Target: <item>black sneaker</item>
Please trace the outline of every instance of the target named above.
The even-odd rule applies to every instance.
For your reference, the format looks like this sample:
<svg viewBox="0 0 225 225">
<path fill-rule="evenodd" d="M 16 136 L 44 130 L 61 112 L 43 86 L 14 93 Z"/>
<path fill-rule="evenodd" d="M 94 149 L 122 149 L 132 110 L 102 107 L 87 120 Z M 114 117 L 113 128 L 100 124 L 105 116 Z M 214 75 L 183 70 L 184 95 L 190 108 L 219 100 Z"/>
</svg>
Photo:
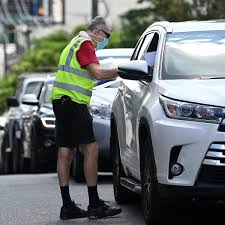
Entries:
<svg viewBox="0 0 225 225">
<path fill-rule="evenodd" d="M 66 206 L 62 206 L 60 213 L 60 219 L 65 220 L 79 218 L 87 217 L 87 211 L 80 208 L 74 203 L 74 200 L 70 205 Z"/>
<path fill-rule="evenodd" d="M 99 206 L 95 207 L 88 206 L 88 212 L 87 212 L 89 220 L 90 219 L 96 219 L 100 218 L 111 217 L 116 215 L 122 212 L 122 209 L 120 208 L 114 207 L 106 204 L 106 202 L 102 200 L 99 201 Z"/>
</svg>

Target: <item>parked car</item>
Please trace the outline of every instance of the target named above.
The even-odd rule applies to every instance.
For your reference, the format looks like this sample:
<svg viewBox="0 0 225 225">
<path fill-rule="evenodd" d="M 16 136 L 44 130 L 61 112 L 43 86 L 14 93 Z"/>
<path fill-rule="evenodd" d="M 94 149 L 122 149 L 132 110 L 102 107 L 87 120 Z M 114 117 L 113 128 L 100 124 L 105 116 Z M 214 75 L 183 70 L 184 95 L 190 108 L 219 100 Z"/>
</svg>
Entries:
<svg viewBox="0 0 225 225">
<path fill-rule="evenodd" d="M 6 114 L 5 116 L 4 114 L 0 116 L 0 148 L 3 144 L 3 143 L 5 131 L 4 131 L 6 123 L 7 123 L 7 119 Z M 3 160 L 2 151 L 0 151 L 0 174 L 4 173 L 3 168 L 4 168 L 3 164 Z"/>
<path fill-rule="evenodd" d="M 169 203 L 171 199 L 182 198 L 190 199 L 202 197 L 220 199 L 225 199 L 225 165 L 224 161 L 225 147 L 225 94 L 224 90 L 225 82 L 225 55 L 224 51 L 225 45 L 225 22 L 219 21 L 195 21 L 175 23 L 163 22 L 154 23 L 142 34 L 135 48 L 134 53 L 130 62 L 124 63 L 119 66 L 119 74 L 123 79 L 117 95 L 113 103 L 111 118 L 111 142 L 113 169 L 113 177 L 114 195 L 117 202 L 122 203 L 132 199 L 130 190 L 141 194 L 143 215 L 147 224 L 155 224 L 168 208 L 163 208 L 163 202 Z M 178 200 L 177 205 L 181 204 L 183 200 Z M 173 208 L 173 212 L 177 211 Z"/>
<path fill-rule="evenodd" d="M 96 85 L 94 88 L 89 110 L 93 118 L 93 128 L 96 140 L 98 144 L 99 148 L 99 162 L 98 166 L 99 172 L 112 172 L 112 168 L 110 152 L 110 116 L 112 103 L 117 93 L 121 78 L 116 79 L 100 81 L 96 79 Z M 133 48 L 122 48 L 120 49 L 106 49 L 98 50 L 96 54 L 100 61 L 101 66 L 107 67 L 118 66 L 121 62 L 125 62 L 129 61 L 133 52 Z M 83 157 L 81 153 L 77 151 L 75 160 L 72 164 L 72 174 L 76 181 L 79 182 L 84 181 L 83 162 Z"/>
<path fill-rule="evenodd" d="M 25 117 L 23 121 L 22 129 L 21 142 L 21 147 L 23 154 L 21 154 L 21 162 L 23 162 L 23 168 L 27 171 L 32 173 L 37 172 L 41 172 L 45 171 L 47 172 L 56 170 L 56 166 L 57 152 L 55 144 L 55 117 L 52 108 L 52 104 L 50 101 L 50 95 L 54 80 L 54 75 L 45 80 L 41 92 L 39 100 L 35 94 L 27 94 L 22 97 L 22 103 L 28 105 L 35 105 L 38 107 L 32 109 L 27 112 Z"/>
<path fill-rule="evenodd" d="M 21 127 L 24 115 L 29 110 L 35 106 L 29 106 L 22 103 L 22 97 L 26 94 L 35 94 L 37 98 L 39 98 L 41 90 L 43 83 L 47 76 L 39 73 L 34 74 L 25 74 L 21 75 L 18 79 L 17 85 L 16 92 L 15 96 L 9 96 L 7 99 L 7 104 L 9 109 L 6 115 L 7 117 L 7 122 L 4 129 L 4 136 L 2 145 L 1 150 L 3 158 L 2 163 L 3 161 L 3 169 L 5 173 L 12 173 L 10 172 L 16 173 L 20 171 L 20 147 L 21 131 Z"/>
</svg>

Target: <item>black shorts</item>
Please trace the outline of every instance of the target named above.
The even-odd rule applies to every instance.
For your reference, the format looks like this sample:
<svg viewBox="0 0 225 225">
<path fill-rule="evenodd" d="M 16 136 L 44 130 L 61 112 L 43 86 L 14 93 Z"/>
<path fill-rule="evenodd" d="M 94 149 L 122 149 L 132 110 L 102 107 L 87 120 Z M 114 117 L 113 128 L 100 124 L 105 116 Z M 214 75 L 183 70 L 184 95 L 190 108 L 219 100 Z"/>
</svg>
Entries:
<svg viewBox="0 0 225 225">
<path fill-rule="evenodd" d="M 89 112 L 87 106 L 84 104 L 79 104 L 74 102 L 67 96 L 63 96 L 61 99 L 53 100 L 53 109 L 56 119 L 56 143 L 57 147 L 67 147 L 72 148 L 77 147 L 81 144 L 87 144 L 95 142 L 95 140 L 92 123 L 92 117 Z"/>
</svg>

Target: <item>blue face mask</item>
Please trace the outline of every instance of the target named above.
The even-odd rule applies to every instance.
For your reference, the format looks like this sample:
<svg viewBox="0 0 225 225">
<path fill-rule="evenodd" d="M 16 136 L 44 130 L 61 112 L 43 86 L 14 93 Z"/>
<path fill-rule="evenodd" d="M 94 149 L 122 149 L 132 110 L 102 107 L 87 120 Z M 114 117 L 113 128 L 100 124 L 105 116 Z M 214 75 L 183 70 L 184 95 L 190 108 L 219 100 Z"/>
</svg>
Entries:
<svg viewBox="0 0 225 225">
<path fill-rule="evenodd" d="M 105 39 L 101 42 L 97 42 L 97 46 L 96 49 L 99 50 L 104 48 L 108 43 L 108 38 L 103 38 Z"/>
</svg>

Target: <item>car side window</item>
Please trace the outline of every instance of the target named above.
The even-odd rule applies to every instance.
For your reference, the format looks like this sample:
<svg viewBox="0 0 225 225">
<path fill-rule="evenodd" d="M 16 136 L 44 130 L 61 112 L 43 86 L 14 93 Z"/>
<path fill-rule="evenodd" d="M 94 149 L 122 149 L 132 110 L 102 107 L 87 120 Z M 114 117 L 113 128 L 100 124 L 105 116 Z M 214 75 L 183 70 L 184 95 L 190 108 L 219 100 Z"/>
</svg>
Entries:
<svg viewBox="0 0 225 225">
<path fill-rule="evenodd" d="M 159 34 L 157 33 L 150 33 L 148 37 L 147 35 L 146 41 L 145 41 L 139 54 L 138 57 L 139 60 L 145 60 L 148 64 L 150 67 L 154 67 L 155 62 L 155 58 L 158 45 L 159 38 Z"/>
<path fill-rule="evenodd" d="M 141 38 L 138 42 L 136 46 L 135 45 L 135 49 L 131 58 L 131 60 L 136 60 L 141 47 L 143 42 L 145 38 Z"/>
<path fill-rule="evenodd" d="M 137 58 L 137 60 L 145 59 L 143 57 L 144 54 L 147 50 L 149 46 L 154 35 L 154 33 L 151 33 L 147 34 L 142 45 L 138 55 Z"/>
</svg>

